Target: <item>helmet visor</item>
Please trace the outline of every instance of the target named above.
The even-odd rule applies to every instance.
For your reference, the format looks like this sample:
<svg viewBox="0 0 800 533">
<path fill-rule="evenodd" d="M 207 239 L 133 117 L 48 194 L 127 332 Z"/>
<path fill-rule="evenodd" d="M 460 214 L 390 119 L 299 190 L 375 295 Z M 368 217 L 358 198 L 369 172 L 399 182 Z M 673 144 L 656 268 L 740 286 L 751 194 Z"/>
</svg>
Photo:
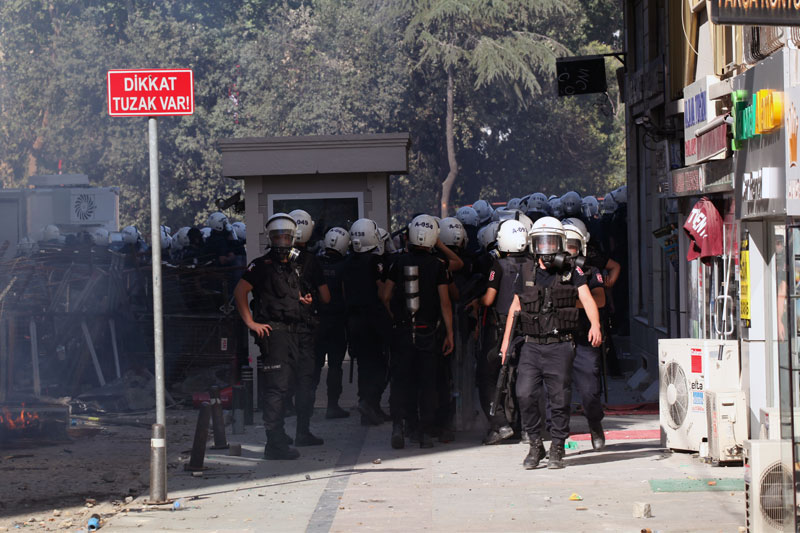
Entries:
<svg viewBox="0 0 800 533">
<path fill-rule="evenodd" d="M 269 232 L 269 239 L 272 246 L 277 247 L 291 247 L 293 243 L 295 235 L 295 231 L 288 229 L 277 229 Z"/>
<path fill-rule="evenodd" d="M 579 255 L 582 250 L 582 241 L 579 239 L 567 239 L 566 244 L 566 250 L 570 255 L 575 256 Z"/>
<path fill-rule="evenodd" d="M 533 238 L 534 252 L 539 255 L 553 254 L 561 251 L 561 238 L 557 235 L 535 235 Z"/>
</svg>

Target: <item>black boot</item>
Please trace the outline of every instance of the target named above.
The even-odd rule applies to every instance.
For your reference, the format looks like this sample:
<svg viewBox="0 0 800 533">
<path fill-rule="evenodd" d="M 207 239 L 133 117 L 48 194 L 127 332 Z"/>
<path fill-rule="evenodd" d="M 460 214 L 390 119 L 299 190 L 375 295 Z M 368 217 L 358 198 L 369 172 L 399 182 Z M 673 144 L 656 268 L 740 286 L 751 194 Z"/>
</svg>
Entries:
<svg viewBox="0 0 800 533">
<path fill-rule="evenodd" d="M 510 438 L 514 435 L 514 431 L 508 424 L 499 428 L 490 430 L 483 442 L 484 445 L 493 445 L 501 443 L 502 441 Z"/>
<path fill-rule="evenodd" d="M 286 442 L 283 431 L 276 432 L 269 432 L 267 436 L 267 442 L 264 453 L 264 459 L 271 460 L 293 460 L 299 458 L 300 454 L 298 450 L 290 447 Z"/>
<path fill-rule="evenodd" d="M 358 408 L 361 414 L 361 425 L 379 425 L 383 423 L 384 419 L 382 415 L 377 413 L 367 402 L 362 400 L 358 403 Z"/>
<path fill-rule="evenodd" d="M 547 469 L 561 469 L 565 467 L 563 459 L 565 454 L 564 443 L 559 441 L 553 440 L 550 447 Z"/>
<path fill-rule="evenodd" d="M 601 422 L 597 422 L 590 425 L 590 430 L 592 446 L 594 450 L 599 451 L 605 449 L 605 437 L 603 428 Z"/>
<path fill-rule="evenodd" d="M 402 421 L 393 421 L 393 426 L 391 438 L 391 445 L 393 449 L 403 449 L 405 442 L 404 429 L 404 425 Z"/>
<path fill-rule="evenodd" d="M 523 430 L 521 430 L 520 434 L 520 443 L 522 444 L 526 444 L 530 445 L 532 442 L 532 440 L 529 433 Z"/>
<path fill-rule="evenodd" d="M 320 445 L 324 444 L 324 440 L 313 435 L 310 431 L 306 431 L 302 432 L 298 431 L 296 435 L 295 441 L 295 445 L 299 447 L 304 446 L 313 446 Z"/>
<path fill-rule="evenodd" d="M 350 416 L 349 412 L 343 409 L 336 403 L 329 403 L 326 412 L 326 419 L 333 419 L 346 418 Z"/>
<path fill-rule="evenodd" d="M 536 438 L 531 440 L 529 451 L 523 462 L 523 467 L 528 470 L 535 469 L 546 455 L 546 451 L 541 437 Z"/>
<path fill-rule="evenodd" d="M 420 432 L 420 448 L 431 448 L 434 446 L 431 434 L 426 432 Z"/>
</svg>

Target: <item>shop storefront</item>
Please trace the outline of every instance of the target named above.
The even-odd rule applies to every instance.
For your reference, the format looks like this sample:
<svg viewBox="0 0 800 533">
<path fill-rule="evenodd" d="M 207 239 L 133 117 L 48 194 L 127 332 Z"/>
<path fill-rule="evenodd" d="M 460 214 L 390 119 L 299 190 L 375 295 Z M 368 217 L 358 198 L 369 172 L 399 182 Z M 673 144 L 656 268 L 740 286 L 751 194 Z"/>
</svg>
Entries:
<svg viewBox="0 0 800 533">
<path fill-rule="evenodd" d="M 739 295 L 743 383 L 748 392 L 751 423 L 751 438 L 781 440 L 773 446 L 785 469 L 777 478 L 782 495 L 782 509 L 776 511 L 775 519 L 787 531 L 794 530 L 796 521 L 796 499 L 793 480 L 800 436 L 800 430 L 792 414 L 799 408 L 800 332 L 798 326 L 800 295 L 800 173 L 797 160 L 797 108 L 800 104 L 797 49 L 783 48 L 733 80 L 733 141 L 735 150 L 736 216 L 741 222 L 742 269 Z M 767 456 L 766 448 L 758 453 Z"/>
</svg>

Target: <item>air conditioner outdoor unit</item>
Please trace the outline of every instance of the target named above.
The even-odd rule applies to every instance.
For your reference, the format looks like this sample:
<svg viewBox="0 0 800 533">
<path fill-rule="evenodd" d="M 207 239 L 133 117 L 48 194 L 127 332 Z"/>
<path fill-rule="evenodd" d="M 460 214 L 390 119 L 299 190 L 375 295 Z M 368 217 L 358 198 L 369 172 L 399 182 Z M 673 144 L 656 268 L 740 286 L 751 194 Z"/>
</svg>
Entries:
<svg viewBox="0 0 800 533">
<path fill-rule="evenodd" d="M 685 338 L 681 340 L 659 340 L 659 402 L 660 424 L 666 439 L 666 447 L 673 449 L 699 451 L 701 442 L 707 437 L 705 394 L 706 388 L 702 350 L 690 345 Z"/>
<path fill-rule="evenodd" d="M 793 488 L 791 462 L 791 445 L 790 441 L 760 440 L 746 440 L 744 447 L 744 470 L 746 513 L 746 526 L 748 532 L 759 533 L 784 532 L 789 524 L 794 508 L 792 492 Z"/>
<path fill-rule="evenodd" d="M 760 428 L 759 435 L 759 439 L 776 440 L 781 440 L 781 425 L 789 425 L 788 412 L 782 418 L 779 407 L 771 407 L 769 408 L 761 408 L 759 415 Z M 793 422 L 795 430 L 800 429 L 800 409 L 793 409 Z"/>
<path fill-rule="evenodd" d="M 744 391 L 736 389 L 715 391 L 711 390 L 706 391 L 707 426 L 709 455 L 714 463 L 739 462 L 743 460 L 742 453 L 744 441 L 748 438 L 748 422 L 749 418 L 746 395 Z"/>
</svg>

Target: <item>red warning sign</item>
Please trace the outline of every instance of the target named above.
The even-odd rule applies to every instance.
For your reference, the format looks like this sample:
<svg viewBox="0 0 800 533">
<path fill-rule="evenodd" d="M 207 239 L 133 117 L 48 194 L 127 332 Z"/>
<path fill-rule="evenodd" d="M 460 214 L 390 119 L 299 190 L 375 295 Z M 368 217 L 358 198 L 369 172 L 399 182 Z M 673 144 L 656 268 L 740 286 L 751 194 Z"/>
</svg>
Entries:
<svg viewBox="0 0 800 533">
<path fill-rule="evenodd" d="M 193 113 L 193 72 L 189 69 L 137 69 L 135 70 L 110 70 L 107 74 L 108 100 L 108 112 L 110 116 L 148 116 L 189 115 Z"/>
</svg>

